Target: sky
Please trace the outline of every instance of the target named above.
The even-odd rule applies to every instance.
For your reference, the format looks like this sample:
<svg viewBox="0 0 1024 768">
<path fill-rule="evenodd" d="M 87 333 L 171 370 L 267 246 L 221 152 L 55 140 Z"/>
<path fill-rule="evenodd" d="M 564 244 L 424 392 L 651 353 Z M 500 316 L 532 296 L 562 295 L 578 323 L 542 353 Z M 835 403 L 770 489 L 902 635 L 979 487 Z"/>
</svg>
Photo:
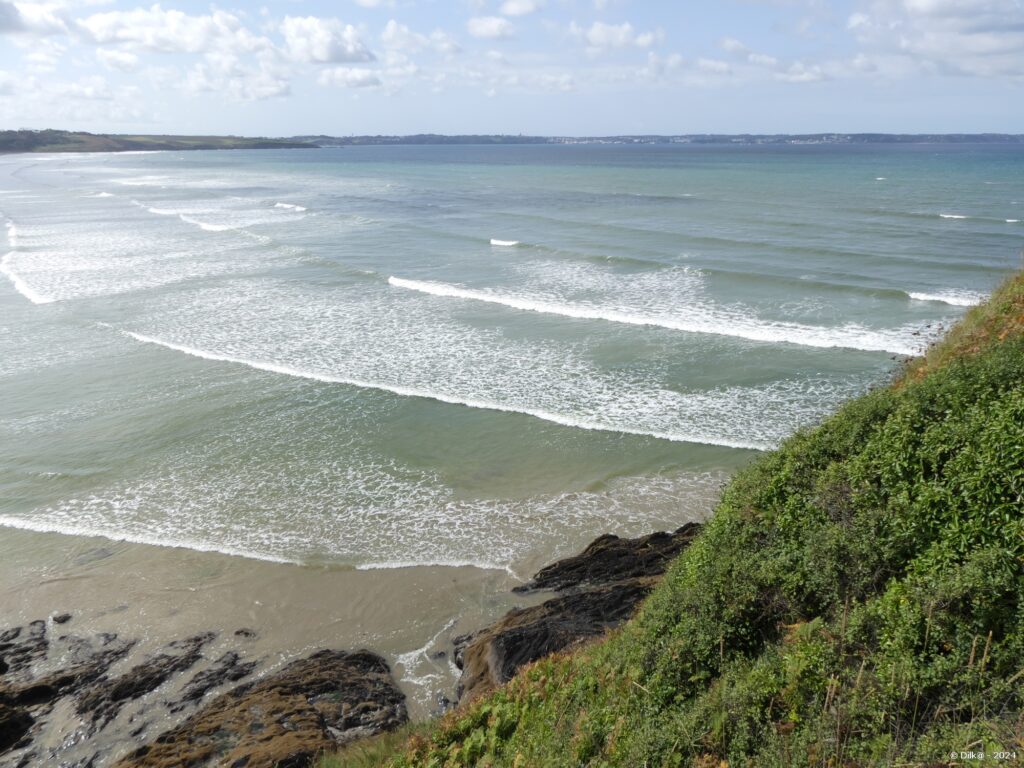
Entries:
<svg viewBox="0 0 1024 768">
<path fill-rule="evenodd" d="M 242 135 L 480 133 L 587 136 L 625 134 L 871 132 L 1024 132 L 1024 0 L 305 0 L 137 3 L 130 0 L 0 0 L 0 128 L 56 128 L 121 133 L 233 134 Z"/>
</svg>

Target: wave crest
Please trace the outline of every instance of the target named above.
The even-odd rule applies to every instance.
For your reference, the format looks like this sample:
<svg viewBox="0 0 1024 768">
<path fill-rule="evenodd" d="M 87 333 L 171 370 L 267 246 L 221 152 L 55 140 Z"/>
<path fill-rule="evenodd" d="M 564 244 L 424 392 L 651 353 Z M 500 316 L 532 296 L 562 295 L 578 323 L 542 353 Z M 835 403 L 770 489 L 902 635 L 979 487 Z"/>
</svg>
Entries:
<svg viewBox="0 0 1024 768">
<path fill-rule="evenodd" d="M 879 331 L 852 324 L 831 328 L 782 322 L 765 322 L 712 308 L 703 309 L 690 317 L 672 317 L 642 314 L 635 311 L 581 304 L 571 304 L 509 294 L 500 294 L 443 283 L 412 280 L 392 276 L 387 279 L 392 286 L 437 296 L 481 301 L 520 310 L 559 315 L 576 319 L 597 320 L 643 326 L 652 326 L 685 332 L 725 336 L 767 343 L 784 343 L 823 348 L 847 348 L 910 355 L 920 351 L 921 343 L 907 340 L 905 331 Z"/>
</svg>

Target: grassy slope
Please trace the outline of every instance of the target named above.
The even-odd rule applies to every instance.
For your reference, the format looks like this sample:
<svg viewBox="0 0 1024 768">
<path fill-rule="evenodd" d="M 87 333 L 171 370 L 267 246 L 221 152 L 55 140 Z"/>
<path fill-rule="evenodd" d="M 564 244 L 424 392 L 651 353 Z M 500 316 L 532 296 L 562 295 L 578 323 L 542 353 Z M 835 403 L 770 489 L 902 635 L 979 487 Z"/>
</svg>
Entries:
<svg viewBox="0 0 1024 768">
<path fill-rule="evenodd" d="M 1024 761 L 1024 308 L 1024 276 L 1019 275 L 1001 288 L 987 305 L 973 309 L 925 358 L 912 362 L 898 382 L 853 400 L 818 428 L 797 434 L 732 480 L 704 534 L 677 561 L 633 621 L 617 634 L 578 653 L 541 660 L 487 699 L 449 714 L 427 731 L 416 730 L 396 757 L 394 736 L 377 751 L 371 743 L 324 765 L 378 765 L 387 758 L 396 766 L 720 766 L 820 765 L 824 766 L 945 765 L 951 750 L 1015 749 Z"/>
</svg>

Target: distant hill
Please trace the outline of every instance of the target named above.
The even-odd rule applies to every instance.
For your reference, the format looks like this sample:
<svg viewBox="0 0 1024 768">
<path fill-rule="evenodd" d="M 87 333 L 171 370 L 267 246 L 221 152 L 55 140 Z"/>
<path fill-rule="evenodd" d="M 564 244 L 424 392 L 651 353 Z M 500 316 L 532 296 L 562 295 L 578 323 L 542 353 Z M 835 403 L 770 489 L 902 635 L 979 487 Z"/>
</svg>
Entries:
<svg viewBox="0 0 1024 768">
<path fill-rule="evenodd" d="M 946 134 L 818 133 L 813 134 L 709 134 L 653 135 L 621 135 L 578 137 L 566 136 L 494 135 L 446 135 L 440 134 L 333 136 L 320 135 L 298 136 L 292 138 L 321 146 L 392 145 L 448 145 L 471 144 L 479 145 L 520 144 L 719 144 L 744 145 L 864 144 L 991 143 L 1024 144 L 1024 135 L 1002 134 Z"/>
<path fill-rule="evenodd" d="M 221 136 L 131 135 L 97 134 L 47 129 L 35 130 L 0 131 L 0 154 L 28 152 L 104 152 L 157 150 L 320 148 L 352 146 L 423 145 L 489 145 L 642 144 L 646 145 L 691 144 L 718 145 L 947 144 L 955 143 L 1024 144 L 1024 135 L 1002 134 L 892 134 L 870 133 L 851 134 L 831 133 L 805 134 L 712 134 L 592 136 L 588 137 L 485 134 L 450 135 L 438 134 L 337 136 L 305 135 L 283 138 Z"/>
<path fill-rule="evenodd" d="M 291 139 L 253 138 L 229 136 L 119 135 L 49 130 L 32 130 L 0 131 L 0 153 L 45 152 L 106 152 L 152 150 L 246 149 L 307 148 L 314 146 L 309 143 Z"/>
</svg>

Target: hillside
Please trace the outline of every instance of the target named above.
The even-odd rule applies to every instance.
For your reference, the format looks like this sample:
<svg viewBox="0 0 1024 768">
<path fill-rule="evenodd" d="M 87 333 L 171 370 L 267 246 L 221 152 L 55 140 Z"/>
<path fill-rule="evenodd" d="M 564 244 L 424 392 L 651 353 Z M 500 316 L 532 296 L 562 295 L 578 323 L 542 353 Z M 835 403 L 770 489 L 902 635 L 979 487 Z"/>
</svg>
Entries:
<svg viewBox="0 0 1024 768">
<path fill-rule="evenodd" d="M 797 434 L 733 478 L 705 531 L 674 563 L 632 622 L 599 644 L 537 662 L 491 696 L 450 713 L 433 725 L 325 760 L 323 765 L 464 766 L 935 766 L 968 764 L 967 752 L 986 753 L 985 764 L 1019 764 L 1024 754 L 1024 275 L 1016 275 L 983 306 L 975 308 L 925 357 L 911 362 L 894 383 L 850 402 L 819 427 Z"/>
<path fill-rule="evenodd" d="M 220 136 L 109 135 L 55 130 L 21 130 L 17 131 L 0 131 L 0 153 L 43 152 L 105 152 L 159 150 L 241 149 L 304 148 L 313 146 L 305 142 L 279 139 Z"/>
</svg>

